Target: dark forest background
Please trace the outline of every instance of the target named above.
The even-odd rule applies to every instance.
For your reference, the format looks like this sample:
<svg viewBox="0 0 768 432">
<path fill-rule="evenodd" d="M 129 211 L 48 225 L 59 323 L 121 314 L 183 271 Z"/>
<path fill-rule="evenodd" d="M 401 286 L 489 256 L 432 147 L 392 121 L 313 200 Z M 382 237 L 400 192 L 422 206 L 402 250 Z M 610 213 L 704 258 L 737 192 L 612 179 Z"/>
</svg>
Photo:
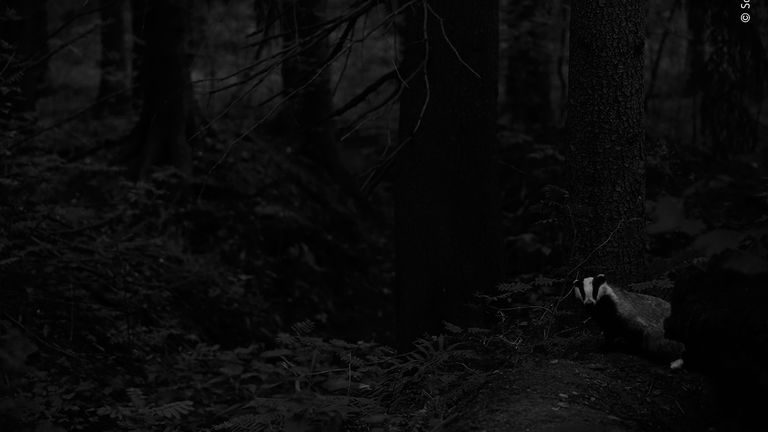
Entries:
<svg viewBox="0 0 768 432">
<path fill-rule="evenodd" d="M 582 341 L 595 335 L 569 297 L 571 280 L 599 273 L 636 290 L 669 298 L 672 272 L 710 257 L 732 253 L 731 266 L 748 274 L 768 271 L 767 134 L 768 6 L 758 3 L 678 0 L 468 2 L 460 0 L 60 0 L 0 1 L 0 314 L 0 428 L 7 431 L 142 430 L 308 431 L 313 430 L 446 430 L 495 372 L 513 368 L 530 353 L 552 362 L 587 350 Z M 676 413 L 665 420 L 638 420 L 646 430 L 661 430 L 680 421 Z"/>
</svg>

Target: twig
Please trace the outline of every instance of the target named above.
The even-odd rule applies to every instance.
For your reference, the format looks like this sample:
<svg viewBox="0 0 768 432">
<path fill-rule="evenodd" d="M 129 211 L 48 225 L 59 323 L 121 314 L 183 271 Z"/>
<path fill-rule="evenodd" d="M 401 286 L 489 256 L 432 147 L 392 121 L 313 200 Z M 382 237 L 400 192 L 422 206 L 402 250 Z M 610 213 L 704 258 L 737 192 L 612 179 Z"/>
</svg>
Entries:
<svg viewBox="0 0 768 432">
<path fill-rule="evenodd" d="M 432 432 L 436 432 L 441 430 L 448 424 L 449 424 L 455 420 L 459 415 L 458 413 L 453 413 L 443 420 L 433 428 L 431 430 Z"/>
<path fill-rule="evenodd" d="M 352 52 L 352 50 L 347 50 L 347 52 L 341 71 L 340 71 L 332 92 L 331 95 L 331 100 L 335 97 L 341 84 L 348 67 Z M 346 40 L 348 36 L 346 31 L 351 27 L 347 27 L 344 34 L 340 37 L 338 46 L 341 47 L 341 43 Z M 354 22 L 350 22 L 353 30 L 354 28 Z"/>
<path fill-rule="evenodd" d="M 686 413 L 685 411 L 677 400 L 676 399 L 674 400 L 675 404 L 681 413 L 681 414 L 685 415 Z"/>
<path fill-rule="evenodd" d="M 506 311 L 523 310 L 527 309 L 536 310 L 542 310 L 548 313 L 551 313 L 552 309 L 544 306 L 532 305 L 527 305 L 523 306 L 520 306 L 504 308 L 492 307 L 494 309 L 498 311 Z"/>
<path fill-rule="evenodd" d="M 120 0 L 114 0 L 108 4 L 100 6 L 94 9 L 85 11 L 74 15 L 64 22 L 56 29 L 52 32 L 46 36 L 46 41 L 51 39 L 75 21 L 83 17 L 91 14 L 100 12 L 104 9 L 108 8 L 112 6 Z"/>
<path fill-rule="evenodd" d="M 614 230 L 609 234 L 608 238 L 595 248 L 577 265 L 566 274 L 569 276 L 572 274 L 587 262 L 592 256 L 595 253 L 611 241 L 611 240 L 615 234 L 620 228 L 623 223 L 624 219 L 622 218 L 619 222 Z"/>
<path fill-rule="evenodd" d="M 47 348 L 65 355 L 71 358 L 75 359 L 79 359 L 76 354 L 46 341 L 36 334 L 27 328 L 21 323 L 5 312 L 2 312 L 3 316 L 23 331 L 29 335 L 41 344 Z"/>
<path fill-rule="evenodd" d="M 425 6 L 439 21 L 442 33 L 445 40 L 454 53 L 461 64 L 463 65 L 472 73 L 478 78 L 482 77 L 470 66 L 465 62 L 456 48 L 452 43 L 449 38 L 446 31 L 444 24 L 444 19 L 438 15 L 425 0 Z"/>
<path fill-rule="evenodd" d="M 252 84 L 250 88 L 244 93 L 239 95 L 215 116 L 199 128 L 195 133 L 191 135 L 189 139 L 192 140 L 211 127 L 216 122 L 228 113 L 238 103 L 251 94 L 269 77 L 269 73 L 281 64 L 276 61 L 265 73 L 262 79 L 259 80 Z"/>
<path fill-rule="evenodd" d="M 115 92 L 100 99 L 77 112 L 61 119 L 48 126 L 41 129 L 30 135 L 12 143 L 9 145 L 8 150 L 12 150 L 18 146 L 27 142 L 49 131 L 57 128 L 73 120 L 90 111 L 101 104 L 107 101 L 135 89 L 136 84 L 125 89 Z"/>
<path fill-rule="evenodd" d="M 241 86 L 257 78 L 262 75 L 271 71 L 275 65 L 280 65 L 286 59 L 299 54 L 301 50 L 296 53 L 290 53 L 298 48 L 298 44 L 294 44 L 279 51 L 264 59 L 260 59 L 254 63 L 222 77 L 218 78 L 212 78 L 197 80 L 191 84 L 196 84 L 213 81 L 223 81 L 268 62 L 274 59 L 274 63 L 238 81 L 208 91 L 208 95 L 213 95 L 229 89 Z"/>
<path fill-rule="evenodd" d="M 365 111 L 354 120 L 351 124 L 353 125 L 348 132 L 343 135 L 339 141 L 343 141 L 360 128 L 365 123 L 369 120 L 374 120 L 389 112 L 389 110 L 380 112 L 378 116 L 374 117 L 369 117 L 375 112 L 387 105 L 391 106 L 399 97 L 402 94 L 403 88 L 399 87 L 394 90 L 391 94 L 378 104 Z"/>
<path fill-rule="evenodd" d="M 381 76 L 342 106 L 328 115 L 326 119 L 328 119 L 339 116 L 345 113 L 361 103 L 371 94 L 378 90 L 383 85 L 397 76 L 396 71 L 393 69 Z"/>
<path fill-rule="evenodd" d="M 108 224 L 122 214 L 121 212 L 117 212 L 103 220 L 87 225 L 75 228 L 57 231 L 52 233 L 54 235 L 72 234 L 93 229 L 99 228 Z"/>
<path fill-rule="evenodd" d="M 26 70 L 35 66 L 50 58 L 62 50 L 68 47 L 101 27 L 99 24 L 95 24 L 85 31 L 69 40 L 63 43 L 59 46 L 52 50 L 47 52 L 46 54 L 34 60 L 24 64 L 25 70 Z"/>
<path fill-rule="evenodd" d="M 646 393 L 646 396 L 650 395 L 653 390 L 654 386 L 655 383 L 653 379 L 651 379 L 649 384 L 648 389 Z"/>
<path fill-rule="evenodd" d="M 301 86 L 295 89 L 287 96 L 268 111 L 264 116 L 234 139 L 230 141 L 226 149 L 219 159 L 214 163 L 208 171 L 205 176 L 206 179 L 211 176 L 216 169 L 224 162 L 231 152 L 234 147 L 234 145 L 241 141 L 252 132 L 260 126 L 280 108 L 290 100 L 293 96 L 307 87 L 332 64 L 329 62 L 319 68 L 315 74 L 306 82 Z M 203 184 L 198 195 L 198 200 L 205 189 L 205 184 Z"/>
<path fill-rule="evenodd" d="M 576 330 L 580 329 L 580 327 L 570 327 L 565 329 L 564 329 L 554 334 L 554 336 L 558 336 L 565 333 Z"/>
<path fill-rule="evenodd" d="M 429 50 L 428 25 L 427 10 L 429 7 L 427 0 L 422 0 L 424 9 L 423 28 L 423 34 L 425 47 L 424 52 L 424 68 L 423 68 L 425 88 L 425 99 L 419 114 L 416 125 L 410 135 L 414 136 L 419 129 L 431 96 L 431 91 L 429 81 L 428 69 L 429 61 Z"/>
<path fill-rule="evenodd" d="M 349 38 L 350 33 L 354 30 L 357 20 L 360 16 L 356 16 L 350 19 L 338 40 L 337 43 L 329 55 L 329 58 L 333 58 L 337 54 L 343 49 L 344 42 Z"/>
<path fill-rule="evenodd" d="M 3 80 L 5 80 L 4 75 L 5 73 L 13 62 L 15 58 L 16 54 L 16 52 L 11 52 L 6 62 L 0 71 L 0 77 L 3 77 Z"/>
</svg>

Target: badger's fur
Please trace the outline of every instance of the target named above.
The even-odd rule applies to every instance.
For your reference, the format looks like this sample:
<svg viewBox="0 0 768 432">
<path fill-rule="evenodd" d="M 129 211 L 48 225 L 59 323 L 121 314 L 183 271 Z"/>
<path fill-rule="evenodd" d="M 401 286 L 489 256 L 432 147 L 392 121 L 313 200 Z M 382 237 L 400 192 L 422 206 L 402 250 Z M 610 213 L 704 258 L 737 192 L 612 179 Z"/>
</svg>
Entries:
<svg viewBox="0 0 768 432">
<path fill-rule="evenodd" d="M 600 275 L 574 281 L 575 296 L 586 306 L 604 333 L 608 344 L 622 345 L 629 351 L 649 357 L 656 360 L 671 361 L 680 359 L 683 349 L 683 344 L 664 338 L 664 320 L 669 316 L 671 308 L 669 303 L 657 297 L 628 291 L 608 284 L 604 275 Z"/>
</svg>

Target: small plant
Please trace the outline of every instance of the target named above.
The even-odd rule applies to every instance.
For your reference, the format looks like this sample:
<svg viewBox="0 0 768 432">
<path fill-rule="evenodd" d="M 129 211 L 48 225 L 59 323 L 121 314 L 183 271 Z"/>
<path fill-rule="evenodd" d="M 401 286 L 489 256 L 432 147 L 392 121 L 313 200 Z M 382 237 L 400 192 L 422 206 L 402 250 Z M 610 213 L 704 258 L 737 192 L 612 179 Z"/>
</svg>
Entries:
<svg viewBox="0 0 768 432">
<path fill-rule="evenodd" d="M 169 421 L 177 421 L 181 420 L 188 414 L 194 410 L 193 402 L 188 400 L 178 401 L 157 405 L 148 404 L 142 391 L 137 388 L 128 388 L 126 393 L 130 401 L 129 405 L 105 406 L 97 409 L 96 414 L 115 420 L 121 425 L 130 427 L 147 426 L 152 426 L 165 423 Z"/>
</svg>

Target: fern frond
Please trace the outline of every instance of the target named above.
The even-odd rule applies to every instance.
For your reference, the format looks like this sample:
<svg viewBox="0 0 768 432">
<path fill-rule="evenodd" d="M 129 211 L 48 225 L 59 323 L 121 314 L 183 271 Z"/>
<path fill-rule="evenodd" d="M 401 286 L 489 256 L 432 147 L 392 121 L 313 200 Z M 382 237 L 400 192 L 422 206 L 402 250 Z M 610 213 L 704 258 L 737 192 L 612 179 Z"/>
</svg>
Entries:
<svg viewBox="0 0 768 432">
<path fill-rule="evenodd" d="M 287 333 L 282 333 L 282 332 L 277 335 L 276 340 L 277 345 L 282 347 L 293 346 L 297 344 L 299 340 L 298 337 L 291 335 Z"/>
<path fill-rule="evenodd" d="M 141 389 L 137 388 L 129 388 L 125 390 L 134 408 L 141 409 L 146 408 L 146 399 Z"/>
<path fill-rule="evenodd" d="M 278 419 L 275 414 L 247 414 L 245 415 L 237 416 L 213 427 L 212 430 L 217 431 L 240 432 L 259 432 L 263 431 L 272 425 Z"/>
<path fill-rule="evenodd" d="M 160 406 L 148 409 L 148 413 L 155 417 L 162 417 L 170 419 L 181 419 L 181 417 L 193 411 L 193 402 L 188 400 L 180 401 L 173 402 Z"/>
<path fill-rule="evenodd" d="M 313 332 L 315 328 L 315 323 L 311 320 L 307 319 L 300 322 L 296 323 L 291 326 L 292 331 L 298 336 L 304 336 Z"/>
<path fill-rule="evenodd" d="M 348 364 L 353 367 L 358 368 L 365 366 L 367 364 L 366 361 L 356 356 L 351 354 L 351 352 L 337 351 L 335 354 L 336 358 L 345 364 Z"/>
<path fill-rule="evenodd" d="M 562 282 L 560 279 L 556 279 L 550 278 L 540 275 L 536 277 L 536 278 L 533 282 L 534 285 L 541 287 L 549 287 L 554 285 L 555 283 Z"/>
<path fill-rule="evenodd" d="M 497 289 L 502 292 L 509 293 L 526 293 L 528 292 L 533 288 L 528 284 L 520 282 L 505 282 L 497 285 Z"/>
<path fill-rule="evenodd" d="M 459 334 L 463 332 L 462 328 L 456 325 L 446 321 L 443 321 L 444 327 L 446 330 L 454 334 Z"/>
</svg>

